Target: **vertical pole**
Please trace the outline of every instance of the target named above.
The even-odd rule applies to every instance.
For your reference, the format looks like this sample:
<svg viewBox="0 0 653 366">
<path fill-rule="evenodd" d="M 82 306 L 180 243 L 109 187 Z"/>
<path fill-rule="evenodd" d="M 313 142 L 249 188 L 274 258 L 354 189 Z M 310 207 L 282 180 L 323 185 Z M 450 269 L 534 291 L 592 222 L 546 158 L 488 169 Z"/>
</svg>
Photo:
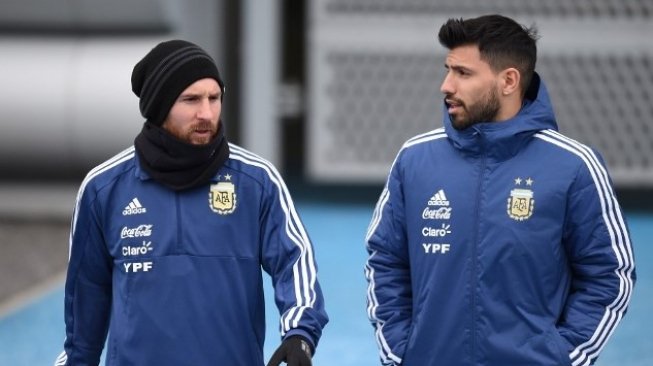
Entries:
<svg viewBox="0 0 653 366">
<path fill-rule="evenodd" d="M 243 87 L 240 94 L 240 109 L 243 123 L 241 126 L 243 146 L 270 161 L 281 169 L 281 153 L 280 144 L 281 136 L 276 103 L 276 95 L 278 87 L 280 70 L 279 65 L 280 44 L 279 31 L 280 2 L 276 0 L 243 0 L 242 62 L 241 77 Z"/>
</svg>

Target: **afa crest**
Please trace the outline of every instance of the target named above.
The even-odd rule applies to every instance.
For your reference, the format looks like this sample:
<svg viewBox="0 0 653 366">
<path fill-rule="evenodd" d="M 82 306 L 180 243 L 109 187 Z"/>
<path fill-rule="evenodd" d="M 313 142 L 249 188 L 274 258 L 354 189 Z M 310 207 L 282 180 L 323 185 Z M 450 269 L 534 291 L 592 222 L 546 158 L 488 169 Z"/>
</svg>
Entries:
<svg viewBox="0 0 653 366">
<path fill-rule="evenodd" d="M 235 191 L 235 185 L 231 182 L 220 182 L 211 185 L 209 195 L 209 206 L 211 210 L 219 214 L 224 215 L 230 214 L 235 211 L 237 204 L 237 199 Z"/>
<path fill-rule="evenodd" d="M 530 189 L 516 188 L 510 191 L 510 196 L 507 202 L 507 212 L 510 218 L 519 221 L 523 221 L 528 219 L 532 216 L 535 204 L 533 191 Z M 515 181 L 516 185 L 521 185 L 522 179 L 518 177 Z M 531 186 L 533 182 L 530 178 L 526 181 L 526 186 Z"/>
</svg>

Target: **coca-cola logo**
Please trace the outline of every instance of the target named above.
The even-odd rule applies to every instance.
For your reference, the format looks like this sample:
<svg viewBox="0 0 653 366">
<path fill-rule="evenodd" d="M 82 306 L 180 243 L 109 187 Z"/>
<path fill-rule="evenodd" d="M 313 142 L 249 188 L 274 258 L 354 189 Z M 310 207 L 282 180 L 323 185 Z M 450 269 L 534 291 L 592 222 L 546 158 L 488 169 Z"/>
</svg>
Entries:
<svg viewBox="0 0 653 366">
<path fill-rule="evenodd" d="M 431 209 L 430 207 L 426 207 L 423 212 L 422 217 L 424 219 L 441 219 L 446 220 L 450 219 L 451 215 L 451 212 L 452 208 L 448 207 L 442 207 L 435 209 Z"/>
<path fill-rule="evenodd" d="M 152 225 L 146 225 L 144 224 L 134 228 L 123 227 L 121 231 L 121 239 L 129 238 L 144 237 L 149 237 L 152 232 Z"/>
</svg>

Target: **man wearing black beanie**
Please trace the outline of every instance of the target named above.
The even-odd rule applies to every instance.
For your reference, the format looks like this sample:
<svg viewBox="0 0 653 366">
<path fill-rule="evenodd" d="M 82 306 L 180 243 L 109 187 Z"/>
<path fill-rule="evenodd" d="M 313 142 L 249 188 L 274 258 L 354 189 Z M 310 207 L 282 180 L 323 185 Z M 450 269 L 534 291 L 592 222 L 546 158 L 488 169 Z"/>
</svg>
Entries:
<svg viewBox="0 0 653 366">
<path fill-rule="evenodd" d="M 309 365 L 327 319 L 312 246 L 281 176 L 272 164 L 247 150 L 227 142 L 220 116 L 225 87 L 213 59 L 197 45 L 183 40 L 173 40 L 158 44 L 132 69 L 132 90 L 139 98 L 139 110 L 146 120 L 133 146 L 90 171 L 80 187 L 72 220 L 69 263 L 65 291 L 66 338 L 64 349 L 54 365 L 98 365 L 108 332 L 106 365 L 262 365 L 265 324 L 262 269 L 271 276 L 279 311 L 282 342 L 267 365 Z"/>
</svg>

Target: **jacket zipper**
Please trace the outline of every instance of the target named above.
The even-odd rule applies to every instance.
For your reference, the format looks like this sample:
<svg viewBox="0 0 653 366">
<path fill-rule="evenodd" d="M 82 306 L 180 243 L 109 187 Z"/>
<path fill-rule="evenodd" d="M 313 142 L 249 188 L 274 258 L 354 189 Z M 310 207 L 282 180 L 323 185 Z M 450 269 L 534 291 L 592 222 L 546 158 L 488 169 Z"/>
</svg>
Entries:
<svg viewBox="0 0 653 366">
<path fill-rule="evenodd" d="M 176 254 L 181 254 L 182 252 L 182 247 L 181 240 L 182 236 L 181 229 L 181 214 L 180 203 L 179 192 L 175 190 L 175 194 L 176 228 Z"/>
<path fill-rule="evenodd" d="M 476 198 L 476 211 L 474 237 L 472 252 L 472 269 L 471 273 L 472 277 L 472 353 L 473 364 L 477 364 L 477 339 L 476 332 L 478 315 L 477 312 L 477 293 L 478 279 L 477 268 L 478 256 L 477 251 L 479 242 L 481 199 L 484 172 L 486 165 L 486 156 L 484 136 L 480 131 L 476 131 L 480 141 L 481 159 L 480 169 L 477 187 Z"/>
</svg>

